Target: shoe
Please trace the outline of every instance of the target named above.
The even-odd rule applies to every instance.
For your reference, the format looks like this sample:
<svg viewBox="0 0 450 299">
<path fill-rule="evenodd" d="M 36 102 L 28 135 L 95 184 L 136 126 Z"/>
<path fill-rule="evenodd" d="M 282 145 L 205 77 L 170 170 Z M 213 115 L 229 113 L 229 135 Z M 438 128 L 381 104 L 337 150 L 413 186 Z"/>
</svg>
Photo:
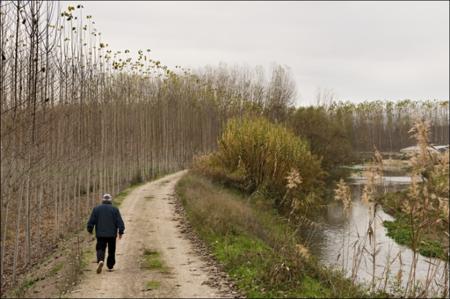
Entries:
<svg viewBox="0 0 450 299">
<path fill-rule="evenodd" d="M 100 274 L 102 270 L 104 263 L 105 262 L 101 261 L 98 263 L 97 272 L 97 274 Z"/>
</svg>

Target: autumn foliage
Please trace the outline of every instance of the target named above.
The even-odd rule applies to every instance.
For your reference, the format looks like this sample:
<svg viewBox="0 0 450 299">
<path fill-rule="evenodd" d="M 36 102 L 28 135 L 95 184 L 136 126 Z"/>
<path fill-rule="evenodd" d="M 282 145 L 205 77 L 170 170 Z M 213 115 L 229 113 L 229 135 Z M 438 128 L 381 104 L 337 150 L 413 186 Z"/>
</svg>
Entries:
<svg viewBox="0 0 450 299">
<path fill-rule="evenodd" d="M 321 160 L 312 154 L 306 141 L 294 135 L 291 131 L 280 125 L 274 124 L 263 118 L 250 118 L 235 118 L 228 121 L 227 125 L 218 141 L 218 150 L 214 153 L 207 156 L 198 158 L 194 165 L 196 169 L 222 180 L 250 193 L 256 191 L 265 191 L 273 195 L 276 205 L 280 206 L 288 189 L 293 189 L 292 182 L 296 183 L 294 187 L 304 196 L 320 189 L 321 181 L 325 174 L 321 167 Z M 289 179 L 294 171 L 298 180 Z"/>
</svg>

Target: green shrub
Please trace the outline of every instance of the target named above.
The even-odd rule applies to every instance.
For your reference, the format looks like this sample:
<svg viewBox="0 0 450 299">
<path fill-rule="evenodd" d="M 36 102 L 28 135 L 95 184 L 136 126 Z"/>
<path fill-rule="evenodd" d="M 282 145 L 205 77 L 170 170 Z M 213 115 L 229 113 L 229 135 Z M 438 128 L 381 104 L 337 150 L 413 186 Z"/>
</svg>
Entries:
<svg viewBox="0 0 450 299">
<path fill-rule="evenodd" d="M 263 118 L 236 118 L 230 120 L 218 142 L 218 151 L 207 156 L 198 158 L 194 164 L 194 168 L 204 174 L 221 180 L 249 193 L 259 190 L 263 190 L 269 192 L 271 196 L 276 199 L 276 204 L 280 204 L 287 191 L 288 175 L 294 171 L 300 175 L 301 182 L 298 186 L 296 194 L 299 197 L 304 197 L 321 189 L 322 179 L 325 174 L 321 167 L 321 161 L 311 153 L 307 141 L 295 136 L 292 132 L 278 124 L 274 124 Z"/>
</svg>

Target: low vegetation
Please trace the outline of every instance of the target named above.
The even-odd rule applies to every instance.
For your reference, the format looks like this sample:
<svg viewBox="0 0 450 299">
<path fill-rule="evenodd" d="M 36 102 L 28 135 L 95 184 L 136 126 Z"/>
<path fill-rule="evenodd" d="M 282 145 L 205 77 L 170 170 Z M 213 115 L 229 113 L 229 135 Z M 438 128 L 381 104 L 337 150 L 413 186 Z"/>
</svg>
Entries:
<svg viewBox="0 0 450 299">
<path fill-rule="evenodd" d="M 146 290 L 154 290 L 159 288 L 160 287 L 160 283 L 159 281 L 151 280 L 146 283 Z"/>
<path fill-rule="evenodd" d="M 145 249 L 143 255 L 143 260 L 141 264 L 141 267 L 145 269 L 162 269 L 163 267 L 163 263 L 161 259 L 160 260 L 160 256 L 159 252 L 155 251 L 156 250 Z"/>
<path fill-rule="evenodd" d="M 86 233 L 82 238 L 77 234 L 73 234 L 64 241 L 60 242 L 59 246 L 59 250 L 37 265 L 27 273 L 20 277 L 17 287 L 13 288 L 2 293 L 2 298 L 9 298 L 64 297 L 81 279 L 85 270 L 95 259 L 95 251 L 92 242 Z"/>
<path fill-rule="evenodd" d="M 63 268 L 64 264 L 63 262 L 60 262 L 58 263 L 51 269 L 49 273 L 51 277 L 52 276 L 55 275 Z"/>
<path fill-rule="evenodd" d="M 159 252 L 155 250 L 149 249 L 144 249 L 143 256 L 143 258 L 141 262 L 141 268 L 149 270 L 158 270 L 160 273 L 165 274 L 169 274 L 170 270 L 168 266 L 162 260 Z"/>
<path fill-rule="evenodd" d="M 19 298 L 23 298 L 29 289 L 40 279 L 36 278 L 33 278 L 35 279 L 27 279 L 21 283 L 19 285 L 13 292 L 14 297 Z"/>
<path fill-rule="evenodd" d="M 294 227 L 287 223 L 264 197 L 250 197 L 238 191 L 223 186 L 197 174 L 190 173 L 180 180 L 176 188 L 177 193 L 186 210 L 190 222 L 203 240 L 209 245 L 217 260 L 222 263 L 225 269 L 236 281 L 239 288 L 249 297 L 359 297 L 368 295 L 363 289 L 356 286 L 349 280 L 345 279 L 340 273 L 321 267 L 306 247 L 302 245 L 297 237 Z"/>
<path fill-rule="evenodd" d="M 420 254 L 427 257 L 436 257 L 445 260 L 447 259 L 446 244 L 448 241 L 444 240 L 443 239 L 441 243 L 438 239 L 438 235 L 444 235 L 442 230 L 437 233 L 433 233 L 430 227 L 430 231 L 422 237 L 417 249 Z M 412 248 L 413 237 L 413 233 L 411 229 L 410 219 L 403 217 L 397 219 L 394 221 L 384 221 L 383 224 L 388 229 L 387 235 L 392 238 L 398 243 L 402 245 L 406 245 Z"/>
<path fill-rule="evenodd" d="M 410 158 L 412 183 L 407 190 L 384 194 L 377 199 L 383 206 L 386 211 L 395 217 L 395 221 L 385 221 L 384 225 L 388 228 L 388 235 L 402 245 L 406 245 L 421 254 L 428 257 L 437 257 L 448 261 L 449 240 L 448 242 L 449 208 L 449 153 L 433 154 L 428 152 L 429 143 L 428 139 L 429 131 L 429 123 L 419 120 L 411 130 L 412 135 L 417 141 L 419 151 Z"/>
<path fill-rule="evenodd" d="M 398 243 L 412 248 L 412 239 L 413 233 L 411 223 L 411 218 L 405 212 L 403 208 L 408 196 L 408 190 L 403 191 L 389 192 L 377 198 L 377 201 L 382 204 L 384 210 L 396 219 L 393 221 L 384 221 L 383 224 L 388 230 L 387 235 L 394 239 Z M 433 225 L 434 226 L 423 227 L 422 236 L 418 246 L 419 253 L 427 257 L 436 257 L 444 260 L 448 259 L 447 253 L 448 243 L 448 224 L 444 218 Z M 435 218 L 435 216 L 431 215 L 429 216 Z M 445 217 L 444 213 L 441 217 Z"/>
</svg>

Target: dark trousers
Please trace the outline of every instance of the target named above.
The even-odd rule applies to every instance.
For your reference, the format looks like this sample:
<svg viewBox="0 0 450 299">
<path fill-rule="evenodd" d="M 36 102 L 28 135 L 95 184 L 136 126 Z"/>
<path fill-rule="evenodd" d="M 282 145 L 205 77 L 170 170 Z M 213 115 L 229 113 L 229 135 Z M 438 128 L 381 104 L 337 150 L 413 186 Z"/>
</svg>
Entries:
<svg viewBox="0 0 450 299">
<path fill-rule="evenodd" d="M 97 253 L 97 262 L 104 261 L 105 257 L 106 246 L 107 248 L 108 246 L 108 250 L 107 265 L 108 269 L 112 269 L 115 264 L 115 259 L 116 241 L 116 237 L 97 237 L 96 251 Z"/>
</svg>

